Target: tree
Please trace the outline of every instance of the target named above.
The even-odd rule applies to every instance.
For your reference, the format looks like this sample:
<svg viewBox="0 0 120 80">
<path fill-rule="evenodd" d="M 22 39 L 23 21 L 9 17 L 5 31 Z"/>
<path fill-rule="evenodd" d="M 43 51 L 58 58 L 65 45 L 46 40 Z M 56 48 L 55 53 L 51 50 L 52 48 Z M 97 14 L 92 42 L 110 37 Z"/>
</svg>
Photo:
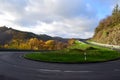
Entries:
<svg viewBox="0 0 120 80">
<path fill-rule="evenodd" d="M 31 50 L 29 49 L 31 48 L 30 45 L 27 43 L 22 43 L 19 45 L 19 49 Z"/>
<path fill-rule="evenodd" d="M 39 40 L 36 38 L 31 38 L 28 42 L 29 46 L 30 44 L 30 49 L 37 50 L 38 50 L 39 46 Z"/>
<path fill-rule="evenodd" d="M 116 14 L 120 13 L 119 7 L 118 3 L 114 8 L 112 14 L 112 15 L 116 15 Z"/>
<path fill-rule="evenodd" d="M 45 42 L 45 45 L 46 49 L 51 50 L 53 50 L 55 45 L 55 41 L 53 40 L 49 40 Z"/>
<path fill-rule="evenodd" d="M 64 42 L 56 41 L 56 43 L 54 47 L 54 50 L 61 50 L 68 47 L 68 44 Z"/>
<path fill-rule="evenodd" d="M 44 49 L 43 45 L 44 47 L 45 43 L 43 40 L 39 40 L 38 47 L 39 50 L 43 50 Z"/>
<path fill-rule="evenodd" d="M 6 44 L 5 43 L 4 48 L 9 48 L 9 46 L 10 45 Z"/>
<path fill-rule="evenodd" d="M 68 42 L 69 47 L 70 46 L 74 44 L 75 40 L 76 39 L 69 39 Z"/>
<path fill-rule="evenodd" d="M 8 44 L 9 46 L 9 48 L 14 49 L 19 49 L 19 46 L 21 42 L 22 44 L 22 40 L 14 39 Z"/>
</svg>

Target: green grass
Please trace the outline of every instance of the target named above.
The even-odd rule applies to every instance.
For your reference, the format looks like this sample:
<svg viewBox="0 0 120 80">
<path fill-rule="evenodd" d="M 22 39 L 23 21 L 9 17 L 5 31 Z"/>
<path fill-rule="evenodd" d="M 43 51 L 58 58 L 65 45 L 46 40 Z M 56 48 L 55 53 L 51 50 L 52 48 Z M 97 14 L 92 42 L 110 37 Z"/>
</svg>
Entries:
<svg viewBox="0 0 120 80">
<path fill-rule="evenodd" d="M 78 49 L 85 50 L 85 49 L 90 47 L 90 45 L 84 43 L 79 41 L 75 41 L 75 45 L 74 43 L 73 46 L 70 46 L 69 49 Z"/>
<path fill-rule="evenodd" d="M 116 59 L 120 58 L 120 53 L 116 51 L 108 49 L 109 48 L 104 48 L 96 46 L 89 45 L 81 42 L 76 42 L 75 44 L 67 49 L 62 50 L 58 51 L 41 52 L 40 52 L 25 54 L 24 56 L 25 58 L 39 61 L 53 62 L 57 62 L 70 63 L 77 63 L 92 62 L 96 62 L 107 61 Z M 85 57 L 84 53 L 86 53 L 86 59 L 85 61 Z"/>
</svg>

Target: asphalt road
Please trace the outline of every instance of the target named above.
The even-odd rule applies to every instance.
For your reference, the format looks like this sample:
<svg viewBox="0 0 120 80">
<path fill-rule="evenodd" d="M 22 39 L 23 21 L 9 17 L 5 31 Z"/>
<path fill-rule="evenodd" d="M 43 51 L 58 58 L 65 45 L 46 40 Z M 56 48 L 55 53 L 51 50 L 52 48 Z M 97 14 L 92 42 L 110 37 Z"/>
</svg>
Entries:
<svg viewBox="0 0 120 80">
<path fill-rule="evenodd" d="M 102 63 L 98 63 L 80 64 L 66 64 L 50 63 L 38 62 L 25 59 L 21 56 L 27 53 L 29 52 L 0 52 L 0 80 L 120 80 L 120 60 L 107 62 Z"/>
</svg>

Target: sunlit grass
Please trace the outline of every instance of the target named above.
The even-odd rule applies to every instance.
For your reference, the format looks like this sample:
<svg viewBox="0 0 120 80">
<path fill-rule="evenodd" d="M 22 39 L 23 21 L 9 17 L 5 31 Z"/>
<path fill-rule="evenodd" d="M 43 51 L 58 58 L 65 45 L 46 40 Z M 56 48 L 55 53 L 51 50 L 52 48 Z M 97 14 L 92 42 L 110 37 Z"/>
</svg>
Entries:
<svg viewBox="0 0 120 80">
<path fill-rule="evenodd" d="M 98 47 L 99 46 L 94 46 L 80 42 L 78 42 L 76 43 L 72 46 L 66 49 L 57 51 L 43 52 L 31 53 L 24 55 L 25 58 L 39 61 L 53 62 L 57 62 L 70 63 L 79 63 L 83 62 L 81 63 L 86 62 L 96 62 L 107 61 L 116 59 L 120 58 L 120 53 L 116 51 L 106 48 Z M 85 54 L 86 52 L 86 55 Z M 86 57 L 86 60 L 85 58 Z"/>
</svg>

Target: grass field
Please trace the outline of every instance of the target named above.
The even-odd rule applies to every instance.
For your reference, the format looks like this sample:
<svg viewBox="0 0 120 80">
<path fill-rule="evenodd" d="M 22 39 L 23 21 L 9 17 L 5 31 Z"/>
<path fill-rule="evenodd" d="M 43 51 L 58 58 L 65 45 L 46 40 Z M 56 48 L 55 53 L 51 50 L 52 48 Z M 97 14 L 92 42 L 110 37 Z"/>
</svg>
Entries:
<svg viewBox="0 0 120 80">
<path fill-rule="evenodd" d="M 120 53 L 116 51 L 106 48 L 95 46 L 90 45 L 82 42 L 76 41 L 74 45 L 69 47 L 69 48 L 62 50 L 57 51 L 41 52 L 36 52 L 35 54 L 35 52 L 24 55 L 25 58 L 38 61 L 52 62 L 56 62 L 69 63 L 78 63 L 93 62 L 100 62 L 112 60 L 120 58 Z"/>
</svg>

